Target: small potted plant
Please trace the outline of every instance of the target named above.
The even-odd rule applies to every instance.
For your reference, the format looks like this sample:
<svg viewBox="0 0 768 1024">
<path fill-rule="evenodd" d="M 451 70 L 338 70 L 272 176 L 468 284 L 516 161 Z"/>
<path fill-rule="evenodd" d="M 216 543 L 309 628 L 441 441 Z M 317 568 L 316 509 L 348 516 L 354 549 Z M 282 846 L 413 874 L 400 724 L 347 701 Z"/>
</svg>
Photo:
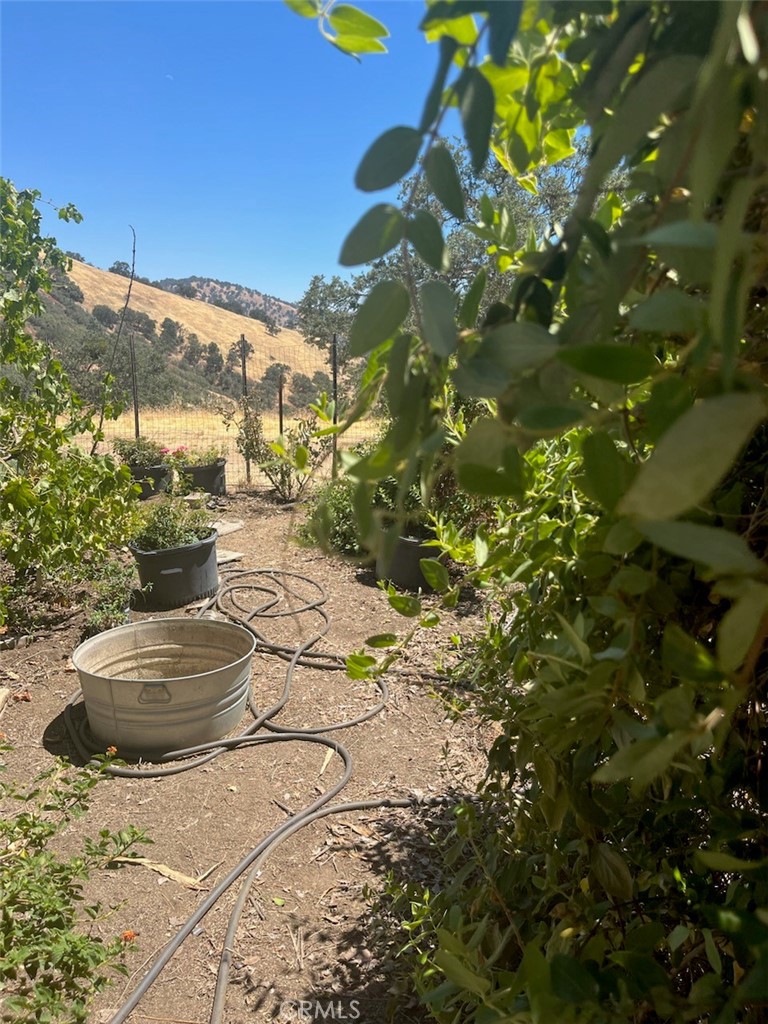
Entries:
<svg viewBox="0 0 768 1024">
<path fill-rule="evenodd" d="M 216 542 L 217 534 L 207 510 L 191 507 L 182 498 L 165 496 L 149 506 L 137 533 L 128 545 L 137 562 L 141 587 L 144 594 L 143 609 L 157 611 L 180 607 L 202 598 L 215 595 L 218 585 Z"/>
<path fill-rule="evenodd" d="M 174 449 L 163 449 L 163 455 L 188 482 L 193 490 L 204 491 L 213 496 L 222 496 L 226 494 L 226 479 L 225 474 L 226 460 L 223 447 L 215 444 L 199 449 L 192 448 L 182 445 Z"/>
<path fill-rule="evenodd" d="M 113 441 L 113 449 L 123 463 L 127 465 L 134 479 L 141 484 L 140 500 L 144 500 L 166 490 L 171 480 L 171 468 L 164 456 L 166 450 L 159 443 L 144 437 L 118 438 Z"/>
<path fill-rule="evenodd" d="M 372 507 L 377 510 L 382 529 L 376 557 L 375 572 L 377 579 L 385 580 L 404 590 L 432 589 L 421 569 L 421 560 L 436 558 L 435 548 L 428 543 L 435 535 L 430 523 L 429 513 L 422 502 L 418 486 L 414 484 L 398 503 L 399 482 L 393 477 L 387 477 L 380 481 L 373 496 Z"/>
</svg>

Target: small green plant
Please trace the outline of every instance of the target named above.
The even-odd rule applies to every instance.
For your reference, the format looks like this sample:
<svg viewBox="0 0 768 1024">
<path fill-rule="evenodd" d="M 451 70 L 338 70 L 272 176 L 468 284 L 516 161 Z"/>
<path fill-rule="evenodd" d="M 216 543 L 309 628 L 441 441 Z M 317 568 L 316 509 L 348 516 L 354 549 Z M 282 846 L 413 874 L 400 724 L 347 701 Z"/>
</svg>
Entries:
<svg viewBox="0 0 768 1024">
<path fill-rule="evenodd" d="M 189 467 L 210 466 L 225 458 L 225 449 L 223 445 L 212 444 L 202 448 L 197 449 L 182 445 L 172 449 L 163 449 L 164 460 L 178 469 Z"/>
<path fill-rule="evenodd" d="M 329 436 L 318 436 L 318 417 L 314 414 L 297 421 L 273 442 L 268 442 L 265 437 L 262 417 L 251 398 L 245 397 L 239 401 L 237 408 L 224 412 L 224 421 L 226 426 L 234 425 L 237 431 L 236 445 L 244 458 L 256 464 L 269 480 L 281 501 L 288 502 L 298 500 L 304 493 L 313 473 L 330 453 L 332 442 Z"/>
<path fill-rule="evenodd" d="M 143 521 L 132 542 L 134 547 L 142 551 L 152 551 L 182 547 L 210 537 L 213 530 L 210 514 L 206 509 L 194 508 L 182 499 L 177 497 L 166 497 L 153 502 L 143 516 Z"/>
<path fill-rule="evenodd" d="M 160 443 L 144 437 L 136 438 L 118 438 L 113 441 L 113 449 L 123 463 L 130 466 L 147 467 L 160 465 L 167 461 L 165 456 L 169 449 L 161 445 Z"/>
<path fill-rule="evenodd" d="M 38 1024 L 44 1022 L 79 1024 L 86 1021 L 93 997 L 109 985 L 116 974 L 128 975 L 122 955 L 135 938 L 133 930 L 105 941 L 95 933 L 95 927 L 113 910 L 83 896 L 84 885 L 94 871 L 100 871 L 139 843 L 152 842 L 132 825 L 115 833 L 103 828 L 96 838 L 84 837 L 80 852 L 67 858 L 51 850 L 52 841 L 73 821 L 87 813 L 94 785 L 104 779 L 109 757 L 102 758 L 79 770 L 60 760 L 37 776 L 27 789 L 4 779 L 0 781 L 0 799 L 5 806 L 22 804 L 17 813 L 6 812 L 0 820 L 0 993 L 2 997 L 2 1020 L 16 1024 Z M 5 754 L 12 748 L 2 744 L 0 753 Z"/>
<path fill-rule="evenodd" d="M 126 621 L 126 613 L 129 608 L 132 594 L 137 585 L 135 567 L 133 563 L 127 564 L 115 555 L 98 565 L 97 576 L 93 583 L 91 597 L 87 607 L 83 633 L 85 638 L 122 624 Z"/>
<path fill-rule="evenodd" d="M 355 487 L 354 482 L 344 476 L 323 485 L 311 498 L 308 517 L 298 530 L 299 539 L 308 544 L 318 544 L 332 551 L 359 557 L 365 553 L 355 519 L 353 500 Z"/>
</svg>

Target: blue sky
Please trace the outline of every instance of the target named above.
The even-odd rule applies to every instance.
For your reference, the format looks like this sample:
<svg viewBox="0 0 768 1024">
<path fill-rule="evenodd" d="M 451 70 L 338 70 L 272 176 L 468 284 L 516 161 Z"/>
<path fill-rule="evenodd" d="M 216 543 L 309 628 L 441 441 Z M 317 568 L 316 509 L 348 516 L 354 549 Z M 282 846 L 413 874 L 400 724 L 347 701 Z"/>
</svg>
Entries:
<svg viewBox="0 0 768 1024">
<path fill-rule="evenodd" d="M 0 172 L 19 187 L 34 188 L 58 206 L 73 201 L 85 217 L 81 225 L 65 225 L 49 210 L 43 225 L 65 247 L 104 269 L 116 260 L 131 260 L 130 223 L 137 232 L 137 273 L 152 279 L 197 274 L 243 284 L 290 301 L 298 300 L 313 274 L 343 273 L 336 263 L 342 240 L 359 215 L 378 199 L 354 190 L 354 169 L 369 143 L 389 126 L 417 123 L 437 59 L 436 47 L 428 45 L 416 28 L 425 7 L 419 0 L 361 0 L 359 5 L 389 26 L 388 54 L 367 56 L 360 64 L 336 50 L 321 37 L 314 22 L 296 16 L 278 0 L 198 1 L 4 0 L 0 6 Z"/>
</svg>

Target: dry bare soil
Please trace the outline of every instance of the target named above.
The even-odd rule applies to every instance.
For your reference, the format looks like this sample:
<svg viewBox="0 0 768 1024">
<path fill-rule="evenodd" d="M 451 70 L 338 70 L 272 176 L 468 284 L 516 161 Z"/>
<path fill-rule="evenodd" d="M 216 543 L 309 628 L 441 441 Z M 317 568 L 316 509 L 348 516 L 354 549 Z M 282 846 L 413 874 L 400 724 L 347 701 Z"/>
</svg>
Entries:
<svg viewBox="0 0 768 1024">
<path fill-rule="evenodd" d="M 422 1020 L 424 1014 L 403 984 L 393 957 L 392 936 L 372 919 L 363 890 L 381 888 L 390 869 L 398 877 L 436 884 L 427 838 L 434 822 L 451 814 L 414 802 L 413 809 L 349 812 L 333 815 L 305 827 L 276 849 L 252 887 L 231 952 L 231 976 L 222 1021 L 232 1024 L 301 1019 L 293 1001 L 305 999 L 314 1019 L 359 1020 L 365 1024 Z M 144 866 L 110 868 L 93 877 L 87 894 L 117 908 L 97 923 L 97 932 L 106 937 L 129 930 L 137 933 L 136 945 L 126 956 L 130 980 L 120 980 L 93 1006 L 92 1022 L 107 1022 L 126 1001 L 158 954 L 210 892 L 271 831 L 334 784 L 341 776 L 340 758 L 304 741 L 236 749 L 201 767 L 165 778 L 113 778 L 97 786 L 88 817 L 71 826 L 64 840 L 132 824 L 147 830 L 154 843 L 135 852 L 200 882 L 197 889 Z M 348 801 L 471 793 L 484 763 L 483 749 L 489 740 L 468 713 L 452 719 L 428 675 L 456 656 L 455 636 L 468 637 L 479 628 L 484 610 L 476 595 L 468 592 L 436 629 L 424 630 L 410 643 L 396 673 L 388 674 L 389 700 L 372 720 L 332 735 L 348 748 L 355 764 L 352 777 L 339 799 Z M 330 629 L 316 647 L 341 656 L 360 648 L 367 636 L 389 630 L 404 632 L 409 622 L 391 611 L 370 570 L 290 542 L 297 515 L 262 496 L 237 495 L 218 513 L 226 520 L 243 520 L 244 528 L 220 542 L 243 553 L 239 568 L 286 570 L 308 576 L 326 589 Z M 76 615 L 65 626 L 25 647 L 0 653 L 0 682 L 13 690 L 0 725 L 15 749 L 8 759 L 11 778 L 30 778 L 56 755 L 78 758 L 63 725 L 62 710 L 78 684 L 70 659 L 83 623 Z M 132 1023 L 156 1021 L 204 1024 L 208 1019 L 228 918 L 240 890 L 235 883 L 198 925 L 128 1019 Z M 300 668 L 288 702 L 276 721 L 303 730 L 357 717 L 379 700 L 371 682 L 350 680 L 345 673 Z M 253 701 L 264 709 L 280 696 L 285 680 L 285 661 L 257 652 L 253 665 Z M 317 621 L 298 614 L 283 618 L 281 642 L 299 643 L 317 629 Z M 269 636 L 275 620 L 258 619 L 257 627 Z"/>
</svg>

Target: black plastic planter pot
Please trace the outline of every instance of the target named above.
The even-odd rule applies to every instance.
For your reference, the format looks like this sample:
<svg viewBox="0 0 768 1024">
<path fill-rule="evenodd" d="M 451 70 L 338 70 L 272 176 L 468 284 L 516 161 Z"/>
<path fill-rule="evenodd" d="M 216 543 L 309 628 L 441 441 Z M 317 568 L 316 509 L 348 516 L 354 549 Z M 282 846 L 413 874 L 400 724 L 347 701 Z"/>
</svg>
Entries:
<svg viewBox="0 0 768 1024">
<path fill-rule="evenodd" d="M 200 466 L 180 466 L 179 471 L 182 475 L 190 479 L 194 489 L 204 491 L 214 496 L 222 496 L 226 494 L 226 478 L 225 474 L 226 460 L 222 458 L 211 464 Z"/>
<path fill-rule="evenodd" d="M 217 532 L 213 531 L 210 537 L 192 544 L 177 548 L 144 552 L 133 545 L 128 545 L 137 562 L 142 593 L 140 611 L 160 611 L 181 607 L 194 601 L 214 595 L 218 588 L 218 577 L 216 548 Z"/>
<path fill-rule="evenodd" d="M 161 464 L 154 466 L 129 466 L 132 477 L 141 484 L 142 490 L 138 500 L 145 500 L 167 490 L 171 477 L 171 471 L 169 465 Z"/>
<path fill-rule="evenodd" d="M 396 587 L 403 590 L 432 590 L 423 574 L 420 565 L 420 560 L 435 557 L 435 548 L 426 544 L 422 538 L 402 536 L 397 538 L 390 556 L 382 552 L 377 557 L 375 571 L 377 579 L 389 581 Z"/>
</svg>

